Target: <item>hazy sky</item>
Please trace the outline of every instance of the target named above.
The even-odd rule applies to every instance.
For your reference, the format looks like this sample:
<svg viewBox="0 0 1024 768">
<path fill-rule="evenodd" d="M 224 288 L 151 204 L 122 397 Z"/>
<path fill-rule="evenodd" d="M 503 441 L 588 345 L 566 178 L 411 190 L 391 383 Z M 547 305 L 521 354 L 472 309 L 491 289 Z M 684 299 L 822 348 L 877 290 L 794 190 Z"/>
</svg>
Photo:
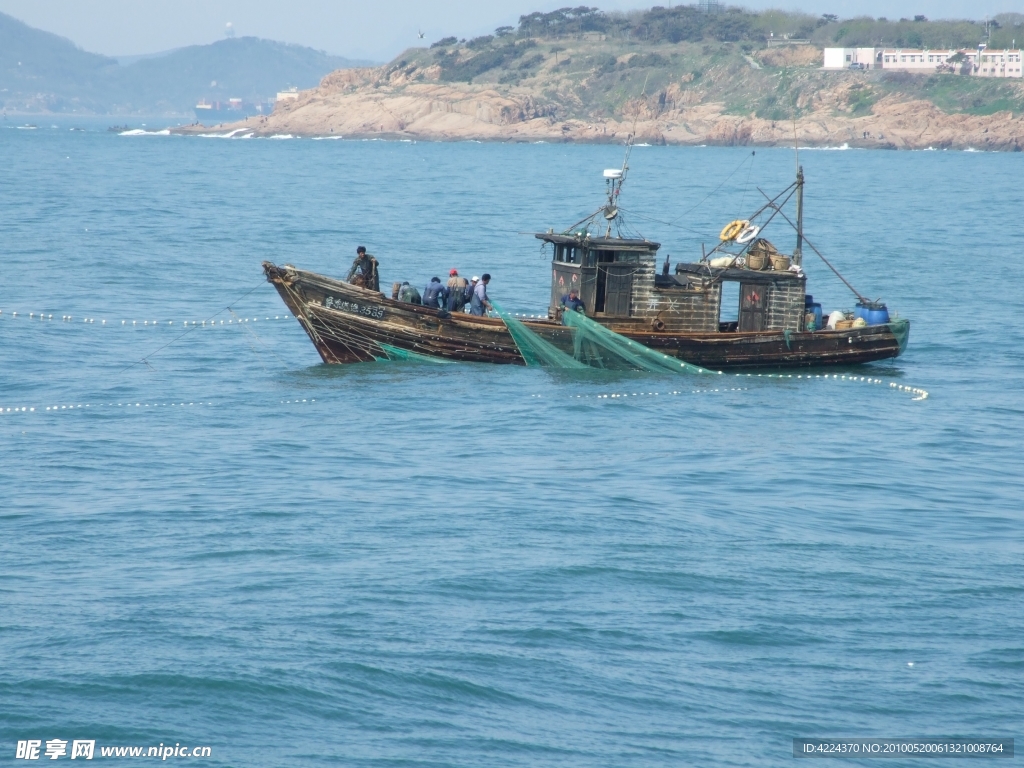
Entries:
<svg viewBox="0 0 1024 768">
<path fill-rule="evenodd" d="M 39 28 L 67 37 L 85 50 L 110 55 L 126 55 L 156 52 L 192 44 L 208 43 L 223 38 L 226 22 L 231 22 L 238 35 L 250 35 L 306 45 L 338 55 L 386 61 L 408 47 L 452 35 L 468 37 L 491 32 L 497 26 L 516 23 L 520 14 L 578 4 L 576 0 L 360 0 L 203 0 L 0 0 L 0 10 Z M 758 9 L 778 7 L 845 16 L 862 15 L 897 17 L 924 14 L 931 18 L 979 18 L 1005 11 L 1021 10 L 1019 0 L 791 0 L 750 0 L 736 4 Z M 621 10 L 671 4 L 664 0 L 641 2 L 635 0 L 591 0 L 601 10 Z M 416 35 L 421 29 L 426 36 L 421 42 Z"/>
</svg>

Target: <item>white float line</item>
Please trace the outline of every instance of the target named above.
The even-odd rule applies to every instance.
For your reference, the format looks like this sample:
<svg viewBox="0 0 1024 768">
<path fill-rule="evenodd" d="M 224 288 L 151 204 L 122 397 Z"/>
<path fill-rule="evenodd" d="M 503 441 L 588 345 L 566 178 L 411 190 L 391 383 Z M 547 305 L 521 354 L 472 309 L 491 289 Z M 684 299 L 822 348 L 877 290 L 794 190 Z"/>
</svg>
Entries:
<svg viewBox="0 0 1024 768">
<path fill-rule="evenodd" d="M 75 404 L 67 405 L 35 406 L 0 407 L 0 414 L 62 412 L 89 409 L 93 410 L 105 408 L 145 408 L 168 407 L 190 407 L 213 406 L 213 402 L 204 401 L 151 403 L 138 401 L 140 402 L 120 402 Z"/>
<path fill-rule="evenodd" d="M 165 321 L 151 320 L 120 320 L 120 327 L 158 327 L 162 326 L 207 327 L 218 327 L 263 321 L 286 320 L 294 319 L 291 315 L 257 317 L 222 320 L 193 320 L 177 321 L 169 320 Z M 77 318 L 72 315 L 59 315 L 59 320 L 64 323 L 95 325 L 98 321 L 100 326 L 118 327 L 118 322 L 91 317 L 85 317 Z M 49 322 L 55 319 L 54 314 L 29 312 L 27 316 L 21 312 L 21 319 Z M 6 316 L 0 309 L 0 318 L 5 317 L 12 319 L 19 319 L 19 313 L 15 311 Z"/>
<path fill-rule="evenodd" d="M 682 390 L 675 390 L 663 393 L 655 392 L 614 393 L 593 395 L 572 395 L 569 399 L 617 399 L 660 396 L 672 396 L 684 394 L 699 394 L 749 391 L 745 386 L 737 388 L 725 388 Z M 787 379 L 821 380 L 825 379 L 877 385 L 885 384 L 884 380 L 862 376 L 850 376 L 838 374 L 741 374 L 737 373 L 733 375 L 739 377 Z M 912 400 L 917 401 L 928 399 L 929 393 L 922 389 L 905 385 L 889 382 L 888 386 L 893 389 L 915 395 Z M 530 397 L 541 398 L 543 395 L 535 394 Z"/>
<path fill-rule="evenodd" d="M 701 394 L 725 392 L 737 392 L 748 391 L 748 388 L 742 387 L 735 388 L 696 389 L 692 390 L 676 390 L 664 392 L 653 392 L 615 393 L 591 395 L 572 395 L 569 399 L 609 399 L 650 397 L 661 396 L 675 396 L 689 394 Z M 536 394 L 530 397 L 542 398 L 542 395 Z"/>
<path fill-rule="evenodd" d="M 886 383 L 882 380 L 868 376 L 857 376 L 841 374 L 753 374 L 738 374 L 734 376 L 758 377 L 784 379 L 828 379 L 859 383 L 865 383 L 877 385 L 882 385 Z M 900 384 L 889 381 L 888 386 L 899 391 L 914 394 L 914 400 L 923 400 L 929 398 L 929 393 L 923 389 Z"/>
<path fill-rule="evenodd" d="M 94 411 L 98 409 L 109 408 L 158 408 L 205 407 L 214 406 L 213 402 L 208 401 L 172 402 L 150 402 L 134 401 L 128 402 L 91 403 L 65 405 L 35 406 L 0 407 L 0 414 L 4 415 L 18 413 L 44 413 L 66 412 L 89 409 Z M 289 404 L 316 403 L 316 399 L 308 399 L 280 400 L 281 404 Z"/>
</svg>

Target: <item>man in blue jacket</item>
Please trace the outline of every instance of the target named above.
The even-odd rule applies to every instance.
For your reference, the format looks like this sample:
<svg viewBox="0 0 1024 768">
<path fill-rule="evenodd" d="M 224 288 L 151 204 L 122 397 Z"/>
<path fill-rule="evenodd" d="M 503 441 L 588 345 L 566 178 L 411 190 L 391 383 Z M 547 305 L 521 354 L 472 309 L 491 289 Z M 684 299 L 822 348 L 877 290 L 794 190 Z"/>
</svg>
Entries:
<svg viewBox="0 0 1024 768">
<path fill-rule="evenodd" d="M 423 305 L 432 308 L 439 308 L 444 309 L 448 301 L 449 290 L 447 286 L 441 283 L 439 277 L 434 276 L 425 288 L 422 297 Z"/>
<path fill-rule="evenodd" d="M 579 311 L 581 312 L 585 310 L 584 304 L 580 298 L 576 289 L 571 289 L 568 295 L 563 295 L 561 299 L 561 304 L 567 309 L 571 311 Z"/>
</svg>

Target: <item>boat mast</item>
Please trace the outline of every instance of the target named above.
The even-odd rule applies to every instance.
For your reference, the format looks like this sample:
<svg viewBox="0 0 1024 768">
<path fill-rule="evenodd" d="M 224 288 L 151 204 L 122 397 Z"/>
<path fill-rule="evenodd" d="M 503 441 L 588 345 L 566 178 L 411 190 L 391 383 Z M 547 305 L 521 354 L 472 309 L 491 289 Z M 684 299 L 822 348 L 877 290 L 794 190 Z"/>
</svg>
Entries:
<svg viewBox="0 0 1024 768">
<path fill-rule="evenodd" d="M 638 104 L 631 130 L 627 139 L 624 158 L 621 169 L 618 173 L 610 169 L 605 171 L 604 176 L 609 183 L 608 192 L 608 204 L 605 209 L 605 218 L 608 222 L 605 238 L 611 238 L 612 224 L 618 215 L 617 200 L 629 169 L 628 164 L 632 148 L 635 141 L 637 125 L 642 107 Z M 646 86 L 650 76 L 648 72 L 640 97 L 642 100 L 646 92 Z"/>
<path fill-rule="evenodd" d="M 797 227 L 796 225 L 797 233 L 796 245 L 793 254 L 793 263 L 796 265 L 802 265 L 803 227 L 803 199 L 804 177 L 802 166 L 798 166 L 797 179 Z"/>
</svg>

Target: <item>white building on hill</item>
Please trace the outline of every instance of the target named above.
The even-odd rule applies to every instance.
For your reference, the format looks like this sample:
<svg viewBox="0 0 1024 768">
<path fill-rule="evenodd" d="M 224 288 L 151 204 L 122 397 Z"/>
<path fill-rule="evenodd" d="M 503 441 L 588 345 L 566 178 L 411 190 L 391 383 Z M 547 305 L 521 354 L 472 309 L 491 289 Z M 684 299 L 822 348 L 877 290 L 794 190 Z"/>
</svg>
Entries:
<svg viewBox="0 0 1024 768">
<path fill-rule="evenodd" d="M 996 50 L 981 46 L 977 49 L 947 49 L 943 50 L 874 48 L 824 48 L 824 69 L 878 69 L 929 74 L 939 72 L 957 72 L 984 77 L 1003 77 L 1024 78 L 1020 49 Z"/>
</svg>

